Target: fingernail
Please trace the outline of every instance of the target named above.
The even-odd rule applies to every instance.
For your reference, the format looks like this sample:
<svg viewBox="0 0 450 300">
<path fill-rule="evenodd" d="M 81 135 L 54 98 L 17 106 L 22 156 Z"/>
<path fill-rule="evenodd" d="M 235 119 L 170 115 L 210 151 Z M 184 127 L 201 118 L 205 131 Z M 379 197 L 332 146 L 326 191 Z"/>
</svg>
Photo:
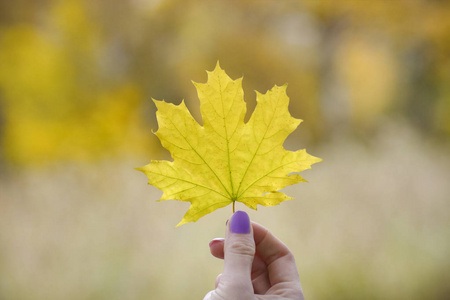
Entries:
<svg viewBox="0 0 450 300">
<path fill-rule="evenodd" d="M 251 233 L 250 232 L 250 221 L 249 217 L 247 213 L 243 211 L 236 211 L 232 216 L 230 220 L 230 229 L 232 233 L 245 234 Z"/>
<path fill-rule="evenodd" d="M 210 241 L 209 246 L 210 247 L 214 244 L 221 242 L 225 241 L 224 240 L 223 238 L 214 238 L 214 239 Z"/>
</svg>

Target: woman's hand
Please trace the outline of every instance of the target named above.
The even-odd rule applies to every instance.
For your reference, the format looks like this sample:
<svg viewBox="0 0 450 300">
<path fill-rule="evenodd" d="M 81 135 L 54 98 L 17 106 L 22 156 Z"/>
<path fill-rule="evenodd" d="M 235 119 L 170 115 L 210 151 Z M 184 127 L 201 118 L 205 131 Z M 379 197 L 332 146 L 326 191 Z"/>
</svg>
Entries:
<svg viewBox="0 0 450 300">
<path fill-rule="evenodd" d="M 231 300 L 280 299 L 304 300 L 297 269 L 293 255 L 287 247 L 264 227 L 256 223 L 251 223 L 247 213 L 238 210 L 231 218 L 227 225 L 225 239 L 215 239 L 210 242 L 210 249 L 213 256 L 224 259 L 224 271 L 216 279 L 215 289 L 205 296 L 203 300 Z"/>
</svg>

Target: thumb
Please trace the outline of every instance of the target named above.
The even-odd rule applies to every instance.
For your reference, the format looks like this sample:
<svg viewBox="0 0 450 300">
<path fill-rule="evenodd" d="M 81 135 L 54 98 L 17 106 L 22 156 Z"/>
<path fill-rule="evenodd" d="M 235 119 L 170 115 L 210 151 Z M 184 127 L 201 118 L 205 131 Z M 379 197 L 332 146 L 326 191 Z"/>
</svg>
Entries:
<svg viewBox="0 0 450 300">
<path fill-rule="evenodd" d="M 247 293 L 253 295 L 253 288 L 251 278 L 251 273 L 252 265 L 255 253 L 255 243 L 252 228 L 249 217 L 244 211 L 238 211 L 233 214 L 227 227 L 227 231 L 225 236 L 224 253 L 224 267 L 223 274 L 220 280 L 220 285 L 229 292 L 234 291 L 239 292 L 238 297 L 231 299 L 247 299 L 245 298 L 241 297 Z"/>
</svg>

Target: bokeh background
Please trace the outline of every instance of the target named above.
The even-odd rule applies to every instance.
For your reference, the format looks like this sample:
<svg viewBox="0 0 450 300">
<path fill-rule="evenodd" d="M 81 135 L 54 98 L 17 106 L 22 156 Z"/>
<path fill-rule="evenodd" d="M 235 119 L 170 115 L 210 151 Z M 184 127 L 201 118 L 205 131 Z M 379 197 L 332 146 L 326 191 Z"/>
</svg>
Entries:
<svg viewBox="0 0 450 300">
<path fill-rule="evenodd" d="M 172 201 L 156 202 L 162 192 L 148 185 L 146 177 L 133 169 L 155 159 L 170 158 L 151 131 L 157 129 L 153 98 L 178 103 L 184 98 L 193 115 L 201 122 L 196 91 L 190 80 L 206 82 L 206 70 L 213 70 L 217 60 L 232 78 L 244 77 L 244 91 L 250 114 L 255 104 L 255 93 L 287 82 L 291 114 L 305 121 L 286 141 L 286 149 L 304 148 L 325 160 L 301 174 L 310 181 L 285 189 L 294 199 L 278 206 L 251 211 L 239 203 L 236 208 L 248 211 L 252 219 L 270 228 L 295 254 L 306 299 L 450 299 L 450 262 L 450 1 L 407 1 L 223 1 L 125 0 L 10 1 L 0 0 L 0 299 L 200 299 L 214 287 L 215 276 L 222 270 L 222 262 L 209 255 L 208 241 L 223 234 L 232 207 L 223 208 L 195 222 L 175 228 L 189 204 Z"/>
</svg>

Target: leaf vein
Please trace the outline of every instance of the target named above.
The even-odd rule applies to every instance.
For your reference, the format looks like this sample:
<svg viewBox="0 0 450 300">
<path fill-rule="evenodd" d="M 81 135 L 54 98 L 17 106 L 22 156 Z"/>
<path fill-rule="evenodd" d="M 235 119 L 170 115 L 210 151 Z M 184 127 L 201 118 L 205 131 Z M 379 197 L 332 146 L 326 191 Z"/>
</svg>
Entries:
<svg viewBox="0 0 450 300">
<path fill-rule="evenodd" d="M 194 185 L 200 187 L 210 190 L 216 193 L 225 198 L 229 198 L 218 191 L 209 187 L 183 178 L 179 178 L 171 176 L 164 174 L 158 173 L 153 171 L 149 171 L 149 173 L 151 173 L 166 177 L 172 179 L 174 179 L 186 182 Z"/>
<path fill-rule="evenodd" d="M 229 195 L 231 199 L 231 196 L 226 188 L 216 173 L 212 168 L 206 161 L 198 152 L 190 143 L 188 139 L 184 136 L 178 128 L 173 122 L 171 119 L 169 119 L 172 124 L 174 127 L 185 140 L 191 148 L 197 155 L 206 165 L 209 169 L 214 175 L 218 181 L 222 186 Z"/>
</svg>

